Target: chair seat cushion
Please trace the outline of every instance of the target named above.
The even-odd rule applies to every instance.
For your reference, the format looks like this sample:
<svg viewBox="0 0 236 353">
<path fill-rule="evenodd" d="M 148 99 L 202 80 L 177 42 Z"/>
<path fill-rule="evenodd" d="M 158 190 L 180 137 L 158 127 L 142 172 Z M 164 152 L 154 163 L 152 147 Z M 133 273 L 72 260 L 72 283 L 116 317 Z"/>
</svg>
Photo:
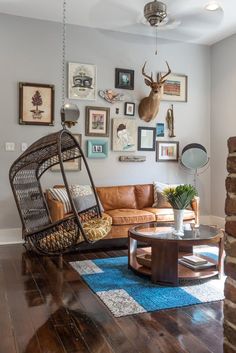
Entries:
<svg viewBox="0 0 236 353">
<path fill-rule="evenodd" d="M 112 223 L 113 225 L 132 224 L 143 223 L 155 221 L 155 215 L 145 210 L 129 209 L 117 209 L 113 210 L 109 210 L 105 212 L 112 217 Z"/>
<path fill-rule="evenodd" d="M 99 240 L 103 238 L 110 232 L 111 228 L 112 220 L 110 216 L 106 214 L 102 214 L 102 218 L 93 218 L 87 221 L 82 224 L 83 229 L 87 236 L 90 241 L 95 241 Z"/>
<path fill-rule="evenodd" d="M 171 208 L 144 208 L 145 211 L 153 213 L 155 216 L 155 220 L 158 221 L 174 221 L 173 209 Z M 184 220 L 191 220 L 195 219 L 195 215 L 194 211 L 186 209 L 184 213 Z"/>
</svg>

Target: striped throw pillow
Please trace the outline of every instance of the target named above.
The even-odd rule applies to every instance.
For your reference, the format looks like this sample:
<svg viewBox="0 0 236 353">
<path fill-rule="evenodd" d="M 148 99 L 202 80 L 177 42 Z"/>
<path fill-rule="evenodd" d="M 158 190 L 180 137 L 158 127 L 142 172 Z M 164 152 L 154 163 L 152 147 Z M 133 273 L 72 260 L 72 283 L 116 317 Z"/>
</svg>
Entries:
<svg viewBox="0 0 236 353">
<path fill-rule="evenodd" d="M 54 200 L 56 200 L 62 202 L 65 214 L 73 212 L 72 211 L 71 205 L 69 199 L 67 192 L 65 188 L 52 188 L 48 189 L 48 191 Z"/>
</svg>

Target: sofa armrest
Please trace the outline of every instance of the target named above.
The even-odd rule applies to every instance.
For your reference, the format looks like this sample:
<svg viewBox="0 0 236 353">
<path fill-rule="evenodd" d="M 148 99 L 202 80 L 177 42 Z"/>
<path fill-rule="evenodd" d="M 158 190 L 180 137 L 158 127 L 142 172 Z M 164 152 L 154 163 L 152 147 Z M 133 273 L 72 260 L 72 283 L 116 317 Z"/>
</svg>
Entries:
<svg viewBox="0 0 236 353">
<path fill-rule="evenodd" d="M 197 196 L 195 196 L 193 200 L 191 202 L 191 206 L 195 214 L 195 223 L 197 227 L 199 224 L 199 216 L 200 216 L 199 212 L 200 198 Z"/>
<path fill-rule="evenodd" d="M 51 218 L 53 222 L 57 221 L 66 217 L 64 210 L 63 203 L 59 201 L 55 200 L 47 196 L 46 199 L 47 200 L 47 204 L 49 209 Z"/>
</svg>

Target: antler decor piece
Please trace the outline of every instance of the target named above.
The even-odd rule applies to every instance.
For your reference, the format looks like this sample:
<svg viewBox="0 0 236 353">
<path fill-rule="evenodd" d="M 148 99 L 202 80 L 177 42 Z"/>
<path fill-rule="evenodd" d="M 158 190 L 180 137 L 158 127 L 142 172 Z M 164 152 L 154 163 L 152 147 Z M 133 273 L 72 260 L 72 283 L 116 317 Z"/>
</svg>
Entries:
<svg viewBox="0 0 236 353">
<path fill-rule="evenodd" d="M 151 89 L 149 96 L 142 99 L 139 105 L 138 112 L 141 119 L 147 122 L 149 122 L 155 118 L 159 111 L 160 102 L 161 98 L 161 91 L 162 87 L 166 80 L 167 76 L 171 73 L 171 69 L 170 68 L 167 61 L 166 62 L 168 70 L 168 71 L 164 76 L 160 75 L 157 77 L 157 81 L 154 81 L 152 72 L 150 77 L 145 72 L 146 61 L 144 64 L 142 70 L 142 74 L 145 78 L 144 80 L 146 85 L 150 87 Z"/>
<path fill-rule="evenodd" d="M 123 101 L 124 99 L 124 94 L 119 93 L 114 91 L 110 89 L 105 89 L 107 90 L 99 90 L 98 94 L 99 94 L 100 97 L 104 98 L 107 102 L 112 103 L 112 104 L 116 102 Z"/>
<path fill-rule="evenodd" d="M 176 135 L 174 133 L 174 119 L 173 104 L 170 106 L 172 107 L 167 110 L 166 123 L 167 121 L 167 127 L 169 131 L 169 135 L 170 139 L 172 137 L 176 137 Z"/>
</svg>

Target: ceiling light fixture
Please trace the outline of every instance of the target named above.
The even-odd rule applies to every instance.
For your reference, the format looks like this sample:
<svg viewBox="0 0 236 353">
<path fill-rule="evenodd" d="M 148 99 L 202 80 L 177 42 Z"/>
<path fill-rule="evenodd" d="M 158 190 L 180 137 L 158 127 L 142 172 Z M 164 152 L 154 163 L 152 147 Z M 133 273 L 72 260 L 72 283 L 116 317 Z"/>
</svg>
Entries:
<svg viewBox="0 0 236 353">
<path fill-rule="evenodd" d="M 166 18 L 167 14 L 166 9 L 166 5 L 163 3 L 156 0 L 153 1 L 148 3 L 147 3 L 144 8 L 144 16 L 151 26 L 157 26 Z"/>
<path fill-rule="evenodd" d="M 215 11 L 219 9 L 220 8 L 220 4 L 216 1 L 210 1 L 207 5 L 206 3 L 205 9 L 209 11 Z"/>
</svg>

